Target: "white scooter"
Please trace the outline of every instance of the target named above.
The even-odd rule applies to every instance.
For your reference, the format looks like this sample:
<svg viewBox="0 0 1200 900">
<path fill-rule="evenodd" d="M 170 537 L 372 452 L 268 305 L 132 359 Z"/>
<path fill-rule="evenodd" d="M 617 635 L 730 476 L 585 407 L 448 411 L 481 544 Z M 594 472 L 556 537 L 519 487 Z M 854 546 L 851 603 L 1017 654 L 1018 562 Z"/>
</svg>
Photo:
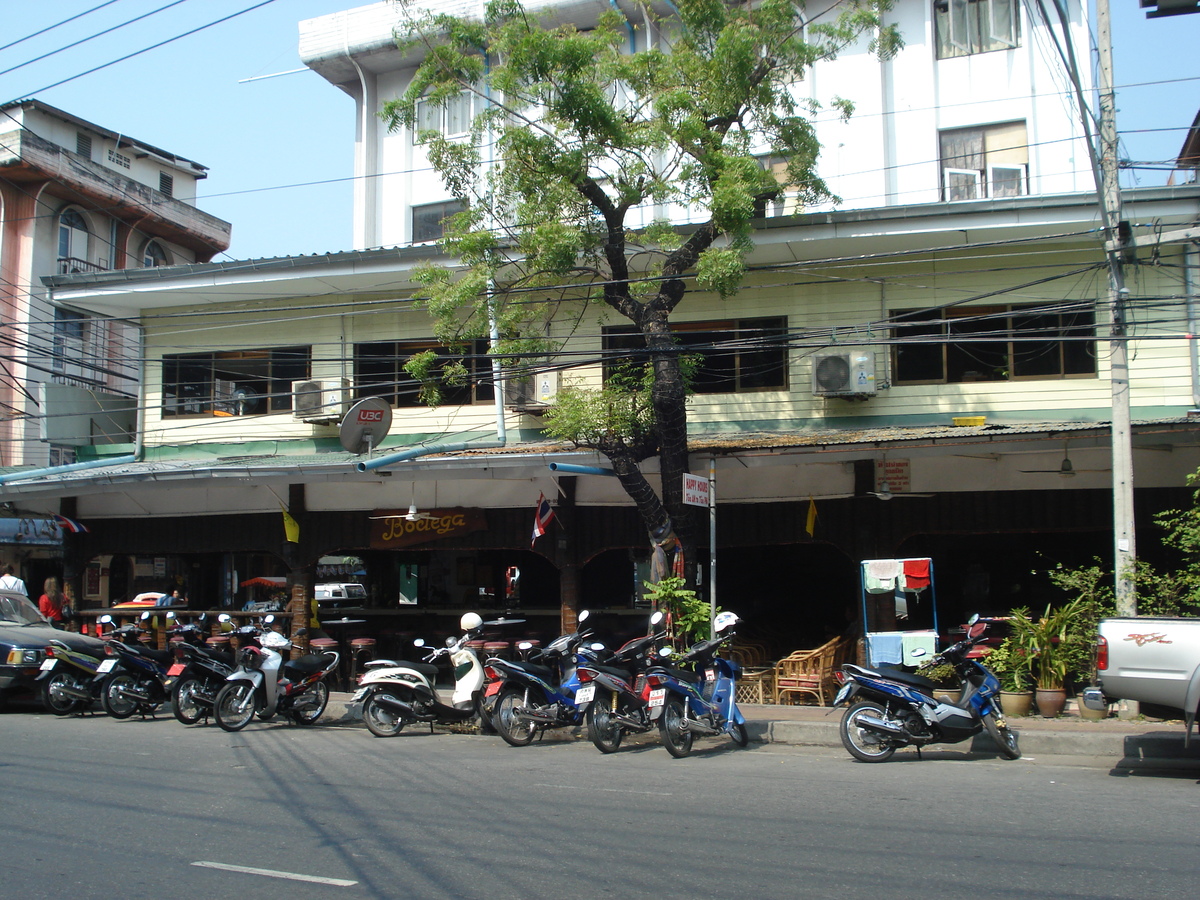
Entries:
<svg viewBox="0 0 1200 900">
<path fill-rule="evenodd" d="M 238 652 L 238 667 L 227 678 L 214 700 L 214 719 L 223 730 L 234 732 L 244 728 L 256 714 L 265 719 L 278 712 L 287 716 L 297 724 L 311 724 L 317 721 L 327 707 L 329 692 L 324 678 L 337 670 L 340 654 L 333 650 L 305 655 L 295 660 L 284 660 L 283 653 L 294 646 L 284 635 L 269 630 L 258 639 L 259 646 L 243 646 Z"/>
<path fill-rule="evenodd" d="M 397 736 L 407 724 L 415 721 L 446 725 L 464 723 L 477 718 L 487 721 L 480 713 L 481 689 L 485 680 L 484 668 L 474 650 L 467 647 L 468 641 L 475 639 L 485 624 L 477 613 L 465 613 L 459 622 L 464 633 L 458 638 L 447 638 L 446 647 L 433 649 L 421 662 L 378 660 L 368 663 L 352 702 L 362 702 L 362 716 L 368 729 L 377 737 Z M 455 677 L 454 691 L 449 704 L 441 699 L 435 687 L 439 669 L 432 662 L 445 655 L 449 655 Z M 418 638 L 413 645 L 424 648 L 424 642 Z"/>
</svg>

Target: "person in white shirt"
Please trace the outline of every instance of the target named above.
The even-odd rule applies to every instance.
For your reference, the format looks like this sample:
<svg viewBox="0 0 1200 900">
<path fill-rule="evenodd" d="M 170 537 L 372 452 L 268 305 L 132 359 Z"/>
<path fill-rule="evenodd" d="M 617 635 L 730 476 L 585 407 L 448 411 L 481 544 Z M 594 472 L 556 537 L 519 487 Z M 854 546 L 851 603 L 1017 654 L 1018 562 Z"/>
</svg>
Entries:
<svg viewBox="0 0 1200 900">
<path fill-rule="evenodd" d="M 27 588 L 23 580 L 14 575 L 14 567 L 10 564 L 6 564 L 3 568 L 3 574 L 0 578 L 0 590 L 5 590 L 18 592 L 28 597 L 28 593 Z"/>
</svg>

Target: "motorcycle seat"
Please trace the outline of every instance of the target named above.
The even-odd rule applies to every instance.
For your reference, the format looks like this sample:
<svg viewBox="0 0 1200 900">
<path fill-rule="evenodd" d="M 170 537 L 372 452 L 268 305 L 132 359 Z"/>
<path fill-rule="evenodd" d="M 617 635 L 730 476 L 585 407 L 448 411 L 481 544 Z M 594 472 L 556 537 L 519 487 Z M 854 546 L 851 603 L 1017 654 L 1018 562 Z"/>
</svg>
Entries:
<svg viewBox="0 0 1200 900">
<path fill-rule="evenodd" d="M 136 648 L 136 654 L 164 665 L 169 665 L 174 662 L 174 655 L 171 651 L 165 650 L 159 650 L 147 647 Z"/>
<path fill-rule="evenodd" d="M 322 670 L 330 663 L 325 653 L 311 653 L 294 660 L 287 661 L 284 665 L 285 669 L 289 669 L 306 674 L 310 674 Z"/>
<path fill-rule="evenodd" d="M 550 667 L 534 663 L 526 662 L 509 663 L 506 669 L 515 669 L 528 674 L 548 683 L 552 683 L 556 681 L 558 676 Z"/>
<path fill-rule="evenodd" d="M 925 692 L 932 693 L 937 686 L 933 681 L 922 676 L 889 666 L 881 666 L 874 669 L 852 666 L 854 670 L 869 677 L 881 678 L 898 682 Z"/>
<path fill-rule="evenodd" d="M 392 662 L 393 666 L 409 668 L 419 673 L 430 680 L 431 683 L 435 682 L 439 673 L 437 666 L 429 663 L 405 661 Z"/>
<path fill-rule="evenodd" d="M 591 670 L 607 674 L 627 682 L 633 682 L 633 674 L 628 670 L 623 668 L 592 663 L 588 663 L 585 667 Z"/>
<path fill-rule="evenodd" d="M 648 674 L 659 672 L 681 681 L 692 683 L 697 683 L 701 680 L 700 673 L 682 669 L 666 667 L 654 667 Z"/>
</svg>

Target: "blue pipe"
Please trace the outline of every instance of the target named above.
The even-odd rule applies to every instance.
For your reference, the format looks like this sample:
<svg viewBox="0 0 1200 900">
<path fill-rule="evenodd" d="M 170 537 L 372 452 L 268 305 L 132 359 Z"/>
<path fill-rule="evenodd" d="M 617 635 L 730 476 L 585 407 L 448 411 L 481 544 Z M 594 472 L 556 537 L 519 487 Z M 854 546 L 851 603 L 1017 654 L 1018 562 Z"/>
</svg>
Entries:
<svg viewBox="0 0 1200 900">
<path fill-rule="evenodd" d="M 549 463 L 548 466 L 551 471 L 569 474 L 576 474 L 609 476 L 616 477 L 617 473 L 613 470 L 596 467 L 562 463 Z"/>
<path fill-rule="evenodd" d="M 497 441 L 488 442 L 466 442 L 450 444 L 434 444 L 423 447 L 413 448 L 355 464 L 355 468 L 358 472 L 362 473 L 385 467 L 400 462 L 436 453 L 478 449 L 495 449 L 504 447 L 506 443 Z"/>
<path fill-rule="evenodd" d="M 0 484 L 2 484 L 48 476 L 111 465 L 121 465 L 137 461 L 137 454 L 125 455 L 126 456 L 104 458 L 52 467 L 48 467 L 19 472 L 15 472 L 0 476 Z"/>
</svg>

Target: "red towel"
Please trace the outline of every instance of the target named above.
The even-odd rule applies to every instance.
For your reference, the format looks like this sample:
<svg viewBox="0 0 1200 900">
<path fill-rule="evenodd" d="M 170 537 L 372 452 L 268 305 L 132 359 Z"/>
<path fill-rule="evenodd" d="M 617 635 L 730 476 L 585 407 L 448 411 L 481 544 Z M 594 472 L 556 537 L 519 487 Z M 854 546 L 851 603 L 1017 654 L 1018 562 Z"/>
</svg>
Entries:
<svg viewBox="0 0 1200 900">
<path fill-rule="evenodd" d="M 912 559 L 903 561 L 903 571 L 906 590 L 911 591 L 920 591 L 930 586 L 929 570 L 931 562 L 927 559 Z"/>
</svg>

